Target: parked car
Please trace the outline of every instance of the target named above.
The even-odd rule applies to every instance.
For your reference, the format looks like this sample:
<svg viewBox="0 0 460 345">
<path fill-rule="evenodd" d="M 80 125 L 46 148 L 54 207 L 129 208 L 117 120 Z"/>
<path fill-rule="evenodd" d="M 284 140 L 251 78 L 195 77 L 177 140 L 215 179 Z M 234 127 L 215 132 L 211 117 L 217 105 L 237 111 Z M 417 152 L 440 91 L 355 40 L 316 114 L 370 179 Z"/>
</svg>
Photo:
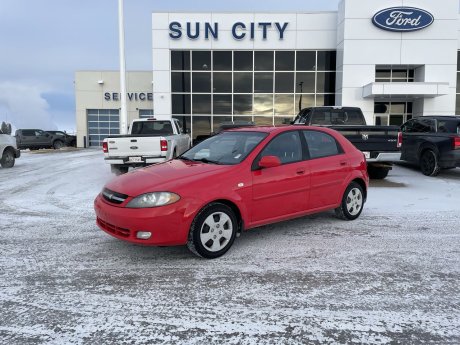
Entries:
<svg viewBox="0 0 460 345">
<path fill-rule="evenodd" d="M 98 226 L 104 231 L 118 239 L 138 244 L 159 246 L 178 245 L 187 245 L 192 252 L 204 258 L 215 258 L 224 254 L 232 245 L 238 232 L 267 224 L 333 209 L 340 218 L 351 220 L 358 218 L 365 203 L 369 179 L 363 154 L 338 132 L 327 128 L 296 126 L 242 128 L 225 131 L 204 141 L 177 158 L 120 176 L 107 183 L 95 200 L 95 208 Z"/>
<path fill-rule="evenodd" d="M 42 130 L 38 129 L 18 129 L 15 133 L 18 149 L 24 149 L 37 150 L 43 148 L 51 148 L 58 149 L 62 148 L 65 144 L 63 137 L 53 135 Z"/>
<path fill-rule="evenodd" d="M 65 132 L 61 131 L 45 131 L 48 133 L 52 135 L 57 138 L 62 138 L 63 142 L 64 142 L 65 146 L 76 147 L 76 136 L 74 135 L 70 135 Z"/>
<path fill-rule="evenodd" d="M 366 125 L 365 118 L 360 108 L 356 107 L 335 107 L 325 106 L 323 107 L 313 107 L 302 109 L 293 122 L 295 124 L 304 124 L 310 126 L 325 126 L 340 132 L 360 150 L 364 153 L 368 166 L 368 171 L 370 178 L 377 179 L 384 179 L 392 168 L 394 163 L 400 160 L 401 153 L 398 144 L 398 138 L 399 126 L 384 126 Z"/>
<path fill-rule="evenodd" d="M 103 140 L 103 149 L 105 162 L 111 165 L 112 172 L 119 175 L 128 171 L 129 167 L 140 167 L 165 161 L 181 154 L 190 148 L 191 143 L 190 136 L 182 130 L 179 120 L 175 119 L 170 119 L 162 120 L 153 118 L 134 120 L 130 126 L 130 133 L 127 135 L 115 135 L 109 136 Z"/>
<path fill-rule="evenodd" d="M 423 174 L 429 176 L 435 176 L 439 173 L 441 169 L 448 169 L 460 166 L 460 116 L 424 116 L 411 119 L 401 126 L 402 137 L 401 156 L 401 160 L 411 162 L 419 165 Z"/>
<path fill-rule="evenodd" d="M 20 152 L 17 148 L 15 138 L 11 136 L 11 125 L 3 122 L 0 128 L 0 164 L 2 168 L 9 168 L 13 167 L 15 163 L 15 159 L 20 157 Z"/>
</svg>

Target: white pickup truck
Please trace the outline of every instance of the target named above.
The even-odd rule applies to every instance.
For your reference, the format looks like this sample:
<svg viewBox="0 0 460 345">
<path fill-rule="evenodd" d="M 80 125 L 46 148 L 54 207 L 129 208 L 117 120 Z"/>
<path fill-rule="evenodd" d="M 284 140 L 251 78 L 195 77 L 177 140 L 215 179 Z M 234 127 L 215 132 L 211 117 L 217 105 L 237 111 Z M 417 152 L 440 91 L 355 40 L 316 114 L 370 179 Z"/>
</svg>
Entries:
<svg viewBox="0 0 460 345">
<path fill-rule="evenodd" d="M 17 148 L 16 139 L 15 137 L 11 136 L 11 124 L 7 124 L 3 122 L 0 127 L 0 164 L 2 168 L 9 168 L 13 167 L 15 163 L 15 159 L 20 157 L 20 152 Z"/>
<path fill-rule="evenodd" d="M 105 162 L 111 165 L 112 172 L 118 175 L 127 172 L 130 167 L 141 167 L 171 159 L 181 154 L 190 148 L 191 144 L 191 140 L 189 135 L 185 133 L 177 119 L 172 119 L 162 120 L 153 118 L 134 120 L 130 126 L 130 130 L 128 135 L 116 135 L 107 137 L 103 141 L 103 149 Z"/>
</svg>

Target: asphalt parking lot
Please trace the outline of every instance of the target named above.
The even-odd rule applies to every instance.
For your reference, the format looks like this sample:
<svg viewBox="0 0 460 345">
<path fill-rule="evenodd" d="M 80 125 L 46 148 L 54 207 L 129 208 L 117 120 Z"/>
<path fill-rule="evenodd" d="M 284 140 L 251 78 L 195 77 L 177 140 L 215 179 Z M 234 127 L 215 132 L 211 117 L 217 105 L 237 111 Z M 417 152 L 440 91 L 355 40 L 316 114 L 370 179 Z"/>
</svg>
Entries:
<svg viewBox="0 0 460 345">
<path fill-rule="evenodd" d="M 367 202 L 360 218 L 351 222 L 338 220 L 330 212 L 254 229 L 242 235 L 224 257 L 214 260 L 199 259 L 191 254 L 186 247 L 153 248 L 124 243 L 107 235 L 97 228 L 92 204 L 95 196 L 112 176 L 99 150 L 72 150 L 59 152 L 23 153 L 13 169 L 0 169 L 0 344 L 362 344 L 422 344 L 460 344 L 460 233 L 459 229 L 460 193 L 460 169 L 449 170 L 434 178 L 423 176 L 417 169 L 398 165 L 384 181 L 372 181 Z"/>
</svg>

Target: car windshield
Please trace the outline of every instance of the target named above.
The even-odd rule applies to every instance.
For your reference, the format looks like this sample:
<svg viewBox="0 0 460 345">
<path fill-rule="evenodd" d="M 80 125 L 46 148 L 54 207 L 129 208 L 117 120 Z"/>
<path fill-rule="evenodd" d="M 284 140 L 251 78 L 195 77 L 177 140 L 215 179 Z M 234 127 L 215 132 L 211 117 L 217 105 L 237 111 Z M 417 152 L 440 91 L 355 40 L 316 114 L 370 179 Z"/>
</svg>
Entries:
<svg viewBox="0 0 460 345">
<path fill-rule="evenodd" d="M 253 150 L 268 134 L 260 132 L 223 132 L 204 141 L 195 146 L 178 158 L 181 159 L 195 161 L 200 161 L 206 163 L 214 164 L 233 165 L 242 162 Z"/>
</svg>

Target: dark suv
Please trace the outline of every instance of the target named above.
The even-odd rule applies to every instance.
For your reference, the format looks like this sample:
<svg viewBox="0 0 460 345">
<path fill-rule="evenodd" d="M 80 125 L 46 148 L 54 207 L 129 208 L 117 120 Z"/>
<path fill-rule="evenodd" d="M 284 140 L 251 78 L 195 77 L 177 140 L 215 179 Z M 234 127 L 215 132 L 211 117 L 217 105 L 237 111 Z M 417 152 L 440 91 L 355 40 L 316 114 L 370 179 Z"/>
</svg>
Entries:
<svg viewBox="0 0 460 345">
<path fill-rule="evenodd" d="M 52 135 L 57 138 L 62 138 L 62 141 L 63 139 L 65 145 L 68 146 L 76 147 L 76 136 L 74 135 L 70 135 L 65 132 L 61 131 L 45 131 L 48 133 Z"/>
<path fill-rule="evenodd" d="M 460 116 L 424 116 L 409 120 L 401 126 L 402 137 L 401 156 L 401 160 L 415 163 L 419 165 L 423 174 L 429 176 L 435 176 L 443 169 L 455 168 L 460 165 Z"/>
<path fill-rule="evenodd" d="M 18 149 L 27 149 L 34 150 L 42 148 L 51 148 L 58 149 L 62 148 L 65 144 L 64 139 L 59 136 L 55 136 L 42 130 L 38 129 L 17 129 L 15 135 Z"/>
</svg>

